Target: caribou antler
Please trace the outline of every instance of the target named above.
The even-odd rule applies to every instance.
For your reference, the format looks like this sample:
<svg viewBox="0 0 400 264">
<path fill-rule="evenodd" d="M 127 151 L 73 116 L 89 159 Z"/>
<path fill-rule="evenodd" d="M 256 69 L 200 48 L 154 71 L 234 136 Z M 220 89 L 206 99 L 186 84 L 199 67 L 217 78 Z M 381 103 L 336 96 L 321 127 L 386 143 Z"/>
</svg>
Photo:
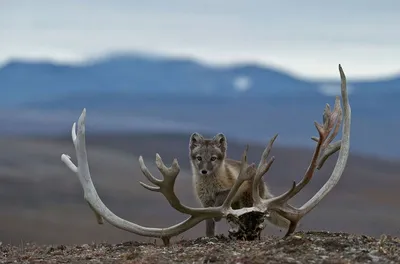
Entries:
<svg viewBox="0 0 400 264">
<path fill-rule="evenodd" d="M 77 174 L 84 191 L 84 197 L 95 214 L 98 223 L 102 224 L 105 220 L 115 227 L 143 236 L 162 238 L 165 245 L 169 244 L 170 238 L 178 235 L 193 227 L 205 219 L 216 218 L 238 217 L 250 213 L 260 213 L 268 218 L 271 213 L 276 213 L 290 221 L 290 226 L 286 236 L 294 232 L 298 222 L 306 214 L 311 211 L 338 182 L 346 165 L 349 152 L 350 126 L 351 111 L 347 96 L 346 79 L 340 64 L 339 69 L 342 82 L 341 91 L 344 107 L 344 123 L 342 140 L 337 143 L 330 144 L 338 132 L 342 116 L 339 99 L 337 97 L 333 113 L 328 106 L 325 108 L 323 125 L 315 124 L 319 134 L 317 141 L 317 146 L 310 165 L 299 184 L 294 183 L 291 189 L 282 195 L 268 199 L 262 199 L 259 195 L 258 185 L 262 177 L 268 170 L 274 161 L 274 156 L 268 161 L 268 155 L 277 136 L 271 139 L 263 154 L 260 162 L 256 170 L 247 164 L 247 147 L 242 156 L 240 173 L 234 185 L 229 192 L 222 205 L 217 207 L 199 208 L 194 208 L 183 205 L 174 192 L 174 186 L 176 178 L 180 171 L 179 162 L 175 159 L 170 167 L 165 166 L 160 156 L 156 154 L 156 164 L 164 180 L 156 179 L 149 171 L 140 155 L 139 161 L 142 172 L 151 183 L 156 186 L 151 186 L 141 182 L 142 186 L 151 191 L 162 193 L 172 207 L 182 213 L 190 215 L 187 219 L 175 225 L 165 228 L 159 228 L 145 227 L 122 219 L 109 210 L 99 197 L 91 179 L 87 157 L 85 139 L 85 127 L 86 109 L 84 109 L 79 119 L 76 134 L 76 123 L 72 127 L 72 139 L 75 147 L 78 167 L 73 164 L 68 155 L 62 154 L 61 159 L 73 172 Z M 286 202 L 298 193 L 311 179 L 316 168 L 322 166 L 324 161 L 340 148 L 340 151 L 338 161 L 329 180 L 316 195 L 300 208 L 295 208 Z M 253 207 L 248 207 L 235 210 L 231 208 L 232 200 L 244 181 L 253 179 Z M 325 151 L 322 158 L 318 161 L 321 151 Z M 339 144 L 339 148 L 331 146 Z"/>
<path fill-rule="evenodd" d="M 315 126 L 319 134 L 319 138 L 312 138 L 318 142 L 311 161 L 311 162 L 302 180 L 297 185 L 294 181 L 290 190 L 279 196 L 268 199 L 262 199 L 258 193 L 258 185 L 263 175 L 267 172 L 269 167 L 273 161 L 273 158 L 267 163 L 267 158 L 276 136 L 272 139 L 264 152 L 256 173 L 252 188 L 253 194 L 253 207 L 265 212 L 274 212 L 290 221 L 290 225 L 285 237 L 294 232 L 299 221 L 316 206 L 332 189 L 339 181 L 346 165 L 349 153 L 350 139 L 351 109 L 349 104 L 347 91 L 346 78 L 341 65 L 339 65 L 339 70 L 341 78 L 341 92 L 344 108 L 344 118 L 343 135 L 341 140 L 331 144 L 332 141 L 338 133 L 342 117 L 342 111 L 339 97 L 336 97 L 335 104 L 333 112 L 330 111 L 329 105 L 327 105 L 324 112 L 322 125 L 315 122 Z M 330 177 L 323 187 L 307 202 L 301 208 L 296 208 L 288 204 L 288 201 L 304 188 L 308 184 L 317 168 L 320 169 L 326 160 L 340 148 L 339 156 L 336 164 Z"/>
<path fill-rule="evenodd" d="M 225 200 L 222 206 L 209 208 L 192 208 L 181 204 L 173 190 L 176 178 L 180 171 L 179 162 L 175 159 L 170 167 L 165 166 L 160 156 L 156 153 L 156 164 L 164 179 L 160 180 L 154 177 L 147 168 L 141 156 L 139 158 L 141 170 L 148 180 L 156 186 L 151 186 L 141 182 L 139 183 L 148 190 L 162 193 L 173 208 L 182 213 L 190 215 L 190 217 L 183 222 L 167 228 L 158 228 L 144 227 L 127 221 L 119 217 L 109 210 L 99 197 L 91 179 L 87 157 L 85 139 L 85 127 L 86 109 L 84 109 L 78 121 L 77 135 L 76 132 L 76 124 L 74 123 L 72 127 L 72 138 L 76 151 L 77 160 L 78 166 L 75 166 L 68 155 L 62 154 L 61 159 L 71 170 L 77 174 L 84 191 L 84 197 L 93 211 L 99 224 L 102 224 L 104 219 L 112 225 L 118 228 L 143 236 L 154 237 L 158 237 L 162 239 L 165 245 L 168 245 L 171 237 L 181 234 L 207 218 L 221 217 L 225 217 L 229 214 L 237 215 L 246 212 L 246 210 L 242 211 L 233 212 L 231 205 L 234 196 L 244 181 L 249 179 L 247 170 L 250 168 L 246 162 L 248 146 L 242 156 L 241 170 L 238 179 Z"/>
</svg>

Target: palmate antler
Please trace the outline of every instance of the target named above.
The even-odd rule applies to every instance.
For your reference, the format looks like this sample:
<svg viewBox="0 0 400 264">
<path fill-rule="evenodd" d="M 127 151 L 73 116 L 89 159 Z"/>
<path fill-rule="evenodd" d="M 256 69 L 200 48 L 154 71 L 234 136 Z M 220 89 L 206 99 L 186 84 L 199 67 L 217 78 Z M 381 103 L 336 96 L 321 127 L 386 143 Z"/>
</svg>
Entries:
<svg viewBox="0 0 400 264">
<path fill-rule="evenodd" d="M 205 219 L 216 218 L 238 217 L 253 212 L 263 213 L 268 218 L 271 212 L 275 212 L 290 221 L 290 226 L 286 236 L 294 232 L 297 225 L 301 218 L 313 209 L 338 182 L 345 168 L 349 153 L 351 109 L 348 100 L 345 75 L 339 64 L 339 69 L 342 83 L 341 90 L 344 108 L 344 120 L 342 140 L 335 143 L 330 144 L 339 131 L 342 115 L 339 98 L 336 98 L 335 106 L 332 113 L 328 104 L 325 109 L 323 126 L 315 122 L 319 135 L 316 148 L 310 165 L 306 172 L 304 177 L 298 184 L 294 183 L 291 189 L 282 195 L 268 199 L 263 199 L 259 196 L 258 185 L 263 175 L 267 172 L 274 161 L 274 157 L 267 161 L 275 136 L 264 151 L 260 162 L 256 170 L 247 164 L 247 147 L 242 155 L 240 172 L 237 180 L 221 206 L 204 208 L 194 208 L 183 205 L 174 192 L 174 186 L 176 178 L 180 171 L 179 163 L 175 158 L 170 168 L 165 166 L 160 156 L 156 154 L 156 164 L 164 180 L 156 179 L 149 171 L 140 155 L 139 161 L 142 172 L 154 186 L 139 182 L 142 186 L 151 191 L 162 193 L 172 207 L 181 213 L 188 214 L 189 218 L 175 225 L 165 228 L 159 228 L 145 227 L 122 219 L 109 210 L 99 197 L 91 179 L 87 157 L 85 139 L 85 124 L 86 110 L 84 109 L 79 119 L 76 135 L 76 124 L 74 123 L 72 129 L 72 139 L 75 146 L 78 166 L 74 165 L 68 155 L 63 154 L 60 159 L 78 176 L 84 191 L 84 197 L 95 214 L 99 224 L 103 223 L 104 219 L 112 225 L 118 228 L 143 236 L 161 238 L 166 246 L 171 238 L 178 235 L 193 227 Z M 321 167 L 326 159 L 340 148 L 338 160 L 330 178 L 324 186 L 307 202 L 301 208 L 296 208 L 286 203 L 295 195 L 310 181 L 316 168 Z M 254 177 L 253 186 L 253 207 L 242 208 L 235 210 L 231 208 L 232 201 L 242 183 Z"/>
</svg>

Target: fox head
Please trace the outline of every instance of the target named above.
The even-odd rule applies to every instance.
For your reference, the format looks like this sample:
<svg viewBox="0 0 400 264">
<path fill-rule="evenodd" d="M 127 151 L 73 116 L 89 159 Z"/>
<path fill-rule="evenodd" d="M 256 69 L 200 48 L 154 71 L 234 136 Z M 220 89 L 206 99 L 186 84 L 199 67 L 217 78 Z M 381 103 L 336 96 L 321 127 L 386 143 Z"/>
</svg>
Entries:
<svg viewBox="0 0 400 264">
<path fill-rule="evenodd" d="M 220 133 L 211 139 L 206 139 L 198 133 L 193 133 L 190 138 L 189 147 L 189 155 L 191 163 L 201 176 L 202 175 L 206 176 L 213 173 L 220 167 L 224 160 L 226 155 L 227 145 L 226 138 L 224 134 Z"/>
</svg>

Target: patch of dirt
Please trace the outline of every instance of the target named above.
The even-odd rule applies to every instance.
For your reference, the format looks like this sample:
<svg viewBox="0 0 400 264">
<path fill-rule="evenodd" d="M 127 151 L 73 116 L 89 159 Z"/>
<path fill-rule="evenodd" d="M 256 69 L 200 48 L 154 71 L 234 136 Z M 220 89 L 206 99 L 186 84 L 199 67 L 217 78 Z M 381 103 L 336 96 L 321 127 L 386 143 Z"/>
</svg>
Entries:
<svg viewBox="0 0 400 264">
<path fill-rule="evenodd" d="M 0 263 L 111 263 L 226 263 L 322 263 L 400 263 L 400 239 L 384 235 L 379 239 L 362 235 L 355 235 L 343 233 L 315 232 L 298 232 L 286 239 L 274 237 L 264 237 L 260 240 L 248 242 L 242 241 L 234 241 L 222 236 L 211 238 L 200 238 L 193 240 L 182 240 L 174 243 L 167 247 L 150 243 L 128 242 L 117 244 L 108 244 L 41 246 L 33 244 L 26 244 L 18 246 L 0 245 Z"/>
</svg>

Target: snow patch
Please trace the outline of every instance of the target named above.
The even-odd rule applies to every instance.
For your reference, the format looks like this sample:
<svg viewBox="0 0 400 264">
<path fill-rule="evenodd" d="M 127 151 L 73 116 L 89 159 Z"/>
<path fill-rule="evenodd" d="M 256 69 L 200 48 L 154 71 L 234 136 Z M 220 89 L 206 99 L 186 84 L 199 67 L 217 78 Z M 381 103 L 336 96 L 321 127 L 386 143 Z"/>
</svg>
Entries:
<svg viewBox="0 0 400 264">
<path fill-rule="evenodd" d="M 237 76 L 233 81 L 233 86 L 235 90 L 240 92 L 244 92 L 250 89 L 252 85 L 251 79 L 249 77 L 245 76 Z"/>
</svg>

